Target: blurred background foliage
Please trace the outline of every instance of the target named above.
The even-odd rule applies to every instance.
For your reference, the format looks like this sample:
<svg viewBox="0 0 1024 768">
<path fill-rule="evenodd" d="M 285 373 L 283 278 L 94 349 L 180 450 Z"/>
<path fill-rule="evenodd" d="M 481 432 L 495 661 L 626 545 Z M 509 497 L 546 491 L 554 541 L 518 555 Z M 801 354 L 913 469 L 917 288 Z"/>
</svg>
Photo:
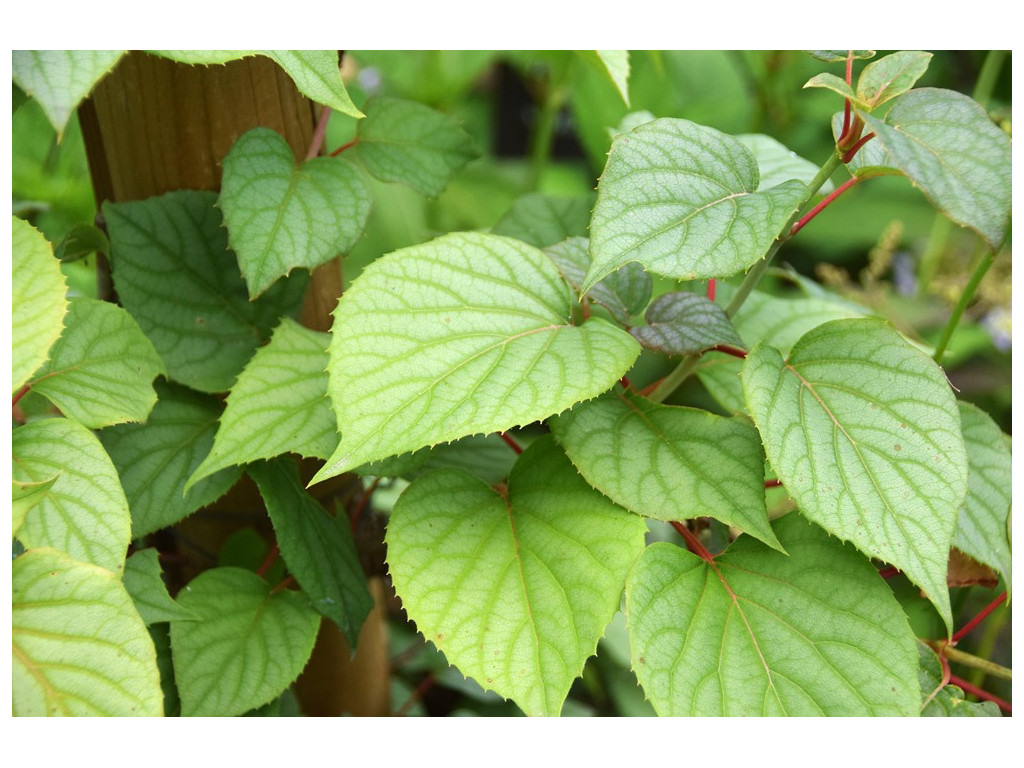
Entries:
<svg viewBox="0 0 1024 768">
<path fill-rule="evenodd" d="M 585 235 L 595 189 L 616 127 L 631 113 L 684 118 L 734 134 L 767 133 L 806 159 L 821 165 L 832 151 L 831 117 L 843 108 L 841 98 L 829 90 L 802 88 L 811 77 L 825 70 L 842 76 L 843 64 L 826 65 L 799 51 L 634 51 L 629 56 L 628 104 L 595 59 L 564 51 L 347 51 L 341 72 L 357 106 L 373 95 L 386 95 L 415 100 L 460 118 L 482 153 L 432 200 L 406 187 L 369 179 L 375 202 L 364 236 L 343 262 L 346 285 L 376 256 L 455 230 L 488 229 L 513 235 L 535 212 L 536 194 L 546 195 L 542 209 L 556 211 L 554 233 Z M 778 263 L 891 320 L 902 332 L 927 344 L 936 341 L 980 254 L 980 239 L 942 217 L 904 177 L 883 177 L 859 184 L 837 201 L 780 252 Z M 12 207 L 70 255 L 61 265 L 75 294 L 96 296 L 95 258 L 88 239 L 97 214 L 79 125 L 73 119 L 60 143 L 38 105 L 13 88 Z M 1009 434 L 1011 409 L 1011 241 L 1009 237 L 953 338 L 943 364 L 959 398 L 978 404 Z M 515 715 L 519 709 L 462 677 L 403 620 L 396 604 L 391 643 L 394 707 L 402 714 Z M 571 693 L 564 715 L 653 715 L 629 667 L 628 643 L 620 613 Z M 938 51 L 917 87 L 947 87 L 976 97 L 1005 131 L 1011 132 L 1011 53 L 999 51 Z M 1009 664 L 1009 610 L 1004 606 L 962 642 L 961 648 Z M 911 585 L 895 586 L 920 635 L 939 637 L 933 612 Z M 337 149 L 355 137 L 355 119 L 336 113 L 329 121 L 325 151 Z M 669 362 L 647 351 L 630 376 L 641 384 L 661 376 Z M 694 377 L 672 400 L 720 410 Z M 963 617 L 972 615 L 996 593 L 988 589 L 957 590 Z M 377 511 L 385 515 L 402 481 L 384 481 L 373 498 Z M 959 673 L 1009 700 L 1009 682 L 981 679 L 976 671 Z M 254 714 L 290 714 L 296 709 L 287 696 L 269 711 Z M 794 291 L 793 279 L 780 279 L 763 289 Z M 674 534 L 655 525 L 651 538 L 671 538 Z M 840 168 L 834 181 L 841 183 L 848 175 Z"/>
</svg>

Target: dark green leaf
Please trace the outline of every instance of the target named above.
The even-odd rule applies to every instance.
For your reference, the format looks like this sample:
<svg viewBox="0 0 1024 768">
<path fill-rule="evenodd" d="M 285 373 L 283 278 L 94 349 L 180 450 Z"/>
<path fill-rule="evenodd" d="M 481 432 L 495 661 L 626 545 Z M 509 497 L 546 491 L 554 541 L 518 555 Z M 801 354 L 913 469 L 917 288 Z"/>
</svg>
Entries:
<svg viewBox="0 0 1024 768">
<path fill-rule="evenodd" d="M 743 342 L 722 309 L 704 296 L 686 292 L 679 291 L 662 294 L 650 306 L 645 314 L 647 325 L 630 328 L 630 332 L 643 346 L 674 356 L 680 356 L 703 351 L 719 345 L 731 345 L 743 349 Z"/>
<path fill-rule="evenodd" d="M 604 307 L 622 324 L 629 325 L 633 316 L 642 312 L 650 300 L 653 288 L 652 277 L 638 263 L 629 263 L 602 279 L 587 292 L 587 297 Z M 554 262 L 575 293 L 579 294 L 591 262 L 588 241 L 584 238 L 571 238 L 544 249 L 546 253 Z"/>
<path fill-rule="evenodd" d="M 529 193 L 516 199 L 510 208 L 491 229 L 492 234 L 513 237 L 540 248 L 547 248 L 572 237 L 585 237 L 588 232 L 591 212 L 594 202 L 593 195 L 565 197 L 539 193 Z"/>
</svg>

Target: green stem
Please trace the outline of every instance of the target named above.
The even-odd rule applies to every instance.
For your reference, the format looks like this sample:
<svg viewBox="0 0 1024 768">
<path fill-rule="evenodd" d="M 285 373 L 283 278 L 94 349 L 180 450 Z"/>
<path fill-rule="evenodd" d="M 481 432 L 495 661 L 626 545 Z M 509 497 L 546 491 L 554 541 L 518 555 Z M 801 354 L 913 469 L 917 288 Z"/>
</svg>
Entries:
<svg viewBox="0 0 1024 768">
<path fill-rule="evenodd" d="M 557 75 L 551 72 L 551 78 L 531 134 L 529 150 L 529 173 L 527 187 L 529 191 L 536 191 L 550 159 L 558 117 L 568 93 L 564 85 L 568 78 L 568 70 Z"/>
<path fill-rule="evenodd" d="M 984 630 L 975 650 L 976 655 L 982 658 L 991 658 L 1002 630 L 1011 614 L 1009 610 L 1002 610 L 990 616 L 985 623 Z M 987 674 L 984 669 L 974 669 L 969 677 L 971 683 L 979 687 L 984 687 Z"/>
<path fill-rule="evenodd" d="M 984 61 L 972 94 L 973 99 L 986 108 L 990 99 L 1002 67 L 1006 54 L 1006 50 L 993 50 L 988 52 Z"/>
<path fill-rule="evenodd" d="M 951 661 L 975 669 L 983 670 L 989 675 L 1003 679 L 1012 680 L 1012 670 L 996 663 L 947 645 L 942 648 L 942 654 Z"/>
<path fill-rule="evenodd" d="M 955 330 L 964 312 L 974 296 L 982 280 L 998 255 L 996 252 L 986 250 L 978 260 L 973 272 L 958 301 L 949 319 L 937 344 L 933 358 L 939 365 Z"/>
</svg>

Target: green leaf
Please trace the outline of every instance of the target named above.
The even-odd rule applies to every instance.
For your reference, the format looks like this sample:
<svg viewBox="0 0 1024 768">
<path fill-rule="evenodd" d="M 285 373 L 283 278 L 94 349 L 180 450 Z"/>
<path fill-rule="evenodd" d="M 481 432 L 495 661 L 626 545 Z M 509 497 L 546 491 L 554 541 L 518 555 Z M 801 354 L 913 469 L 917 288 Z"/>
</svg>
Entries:
<svg viewBox="0 0 1024 768">
<path fill-rule="evenodd" d="M 91 92 L 93 87 L 120 59 L 125 51 L 69 50 L 25 51 L 13 51 L 12 74 L 14 81 L 28 94 L 36 98 L 60 137 L 76 106 Z"/>
<path fill-rule="evenodd" d="M 72 226 L 66 233 L 54 250 L 54 255 L 63 263 L 68 263 L 76 261 L 98 252 L 103 253 L 109 252 L 109 242 L 102 230 L 90 224 L 79 223 Z"/>
<path fill-rule="evenodd" d="M 62 550 L 76 560 L 88 562 L 117 573 L 121 572 L 131 536 L 128 504 L 115 469 L 99 441 L 90 430 L 70 419 L 46 419 L 28 423 L 12 432 L 12 475 L 15 482 L 41 482 L 59 475 L 41 500 L 28 512 L 17 536 L 26 548 L 51 547 Z"/>
<path fill-rule="evenodd" d="M 114 284 L 122 305 L 131 313 L 165 362 L 171 379 L 205 392 L 225 392 L 265 336 L 265 325 L 272 325 L 294 306 L 292 278 L 275 287 L 255 302 L 250 302 L 235 256 L 227 249 L 227 235 L 212 192 L 182 190 L 141 201 L 104 204 L 103 210 L 111 240 Z"/>
<path fill-rule="evenodd" d="M 261 52 L 279 64 L 292 79 L 299 91 L 316 103 L 356 118 L 360 118 L 364 115 L 352 102 L 341 78 L 338 51 L 316 51 L 312 50 L 294 51 L 280 51 Z"/>
<path fill-rule="evenodd" d="M 743 347 L 743 342 L 722 309 L 704 296 L 682 291 L 663 293 L 649 306 L 645 315 L 647 325 L 631 328 L 630 333 L 645 347 L 677 356 L 700 352 L 722 344 Z"/>
<path fill-rule="evenodd" d="M 338 448 L 314 479 L 314 483 L 368 462 L 472 434 L 501 431 L 540 420 L 605 391 L 626 372 L 639 353 L 639 345 L 626 332 L 597 317 L 577 326 L 571 324 L 572 298 L 556 268 L 544 253 L 518 241 L 491 235 L 460 232 L 388 254 L 371 263 L 341 299 L 336 311 L 330 351 L 329 390 L 343 434 Z"/>
<path fill-rule="evenodd" d="M 331 515 L 305 491 L 294 462 L 278 460 L 249 466 L 248 472 L 256 483 L 265 502 L 282 556 L 316 611 L 335 622 L 347 637 L 350 647 L 355 648 L 361 626 L 374 605 L 357 554 L 348 517 Z"/>
<path fill-rule="evenodd" d="M 737 527 L 777 549 L 781 548 L 769 525 L 764 496 L 764 456 L 758 435 L 747 419 L 721 417 L 700 409 L 661 405 L 637 396 L 611 393 L 594 401 L 580 404 L 550 422 L 550 428 L 578 470 L 592 486 L 631 511 L 650 518 L 669 521 L 710 516 Z"/>
<path fill-rule="evenodd" d="M 588 232 L 591 212 L 594 202 L 593 195 L 567 197 L 533 192 L 518 197 L 507 211 L 491 229 L 491 233 L 515 238 L 540 248 L 552 246 L 572 237 L 585 237 Z"/>
<path fill-rule="evenodd" d="M 636 261 L 657 274 L 680 279 L 723 277 L 740 272 L 761 259 L 808 192 L 805 183 L 793 180 L 760 192 L 757 160 L 740 141 L 717 130 L 684 120 L 665 118 L 646 123 L 614 140 L 598 189 L 598 197 L 591 225 L 591 252 L 593 260 L 584 285 L 585 290 L 626 262 Z"/>
<path fill-rule="evenodd" d="M 449 104 L 472 87 L 497 56 L 499 52 L 484 50 L 395 50 L 366 51 L 345 51 L 359 62 L 363 71 L 368 70 L 387 85 L 389 92 L 394 92 L 406 98 L 432 105 Z"/>
<path fill-rule="evenodd" d="M 789 557 L 744 536 L 710 563 L 673 544 L 656 543 L 647 548 L 629 576 L 626 591 L 626 610 L 634 670 L 648 698 L 661 716 L 809 716 L 814 715 L 867 716 L 917 715 L 920 706 L 915 639 L 901 608 L 871 563 L 852 548 L 841 544 L 791 512 L 773 526 Z"/>
<path fill-rule="evenodd" d="M 629 54 L 628 50 L 606 50 L 604 51 L 578 51 L 582 58 L 604 74 L 616 88 L 628 108 L 630 104 L 628 89 L 628 84 L 630 71 Z"/>
<path fill-rule="evenodd" d="M 952 541 L 953 545 L 979 562 L 986 564 L 1000 572 L 1009 588 L 1012 568 L 1011 545 L 1008 537 L 1011 502 L 1012 469 L 1010 440 L 986 413 L 973 405 L 958 400 L 958 406 L 967 454 L 968 470 L 968 491 L 964 506 L 960 511 L 956 530 Z"/>
<path fill-rule="evenodd" d="M 832 51 L 819 50 L 813 51 L 809 50 L 804 52 L 818 60 L 829 63 L 840 62 L 845 62 L 851 54 L 854 60 L 873 58 L 876 52 L 872 50 L 864 50 L 842 51 L 838 50 Z"/>
<path fill-rule="evenodd" d="M 860 74 L 857 85 L 856 101 L 870 111 L 911 89 L 920 77 L 926 72 L 933 54 L 920 51 L 898 51 L 868 64 Z"/>
<path fill-rule="evenodd" d="M 787 360 L 774 348 L 761 342 L 747 355 L 742 374 L 744 394 L 751 414 L 761 434 L 768 460 L 802 513 L 839 538 L 850 541 L 861 551 L 898 567 L 927 594 L 951 631 L 952 620 L 946 578 L 948 555 L 958 513 L 967 490 L 967 461 L 955 400 L 943 372 L 929 357 L 909 344 L 883 320 L 865 319 L 830 321 L 810 331 L 797 342 Z"/>
<path fill-rule="evenodd" d="M 269 344 L 259 349 L 242 372 L 228 397 L 212 449 L 190 479 L 186 487 L 221 469 L 289 453 L 326 460 L 338 445 L 337 421 L 327 396 L 329 335 L 307 329 L 286 318 L 275 331 Z"/>
<path fill-rule="evenodd" d="M 186 481 L 210 450 L 221 410 L 219 401 L 214 397 L 192 391 L 178 385 L 162 382 L 157 384 L 159 399 L 145 424 L 120 425 L 101 431 L 100 439 L 117 469 L 131 509 L 132 535 L 137 538 L 174 524 L 199 508 L 214 501 L 225 493 L 240 476 L 241 469 L 224 470 L 199 482 L 185 492 Z"/>
<path fill-rule="evenodd" d="M 236 716 L 271 701 L 296 679 L 310 656 L 321 619 L 302 593 L 288 590 L 272 592 L 266 582 L 252 572 L 236 568 L 214 568 L 201 573 L 178 594 L 178 603 L 198 617 L 196 621 L 171 621 L 171 641 L 182 716 Z"/>
<path fill-rule="evenodd" d="M 887 150 L 892 161 L 929 199 L 936 207 L 955 222 L 973 229 L 986 240 L 990 248 L 997 250 L 1005 238 L 1011 212 L 1011 139 L 990 120 L 983 108 L 969 97 L 953 91 L 931 88 L 922 88 L 905 93 L 896 99 L 884 120 L 872 115 L 864 115 L 866 129 L 876 133 L 876 139 Z"/>
<path fill-rule="evenodd" d="M 191 613 L 183 608 L 171 597 L 163 580 L 156 548 L 146 548 L 135 552 L 126 560 L 123 578 L 124 585 L 142 619 L 147 626 L 155 623 L 195 619 Z"/>
<path fill-rule="evenodd" d="M 44 499 L 58 477 L 59 472 L 52 477 L 38 482 L 12 482 L 12 536 L 17 537 L 18 532 L 28 512 Z"/>
<path fill-rule="evenodd" d="M 41 233 L 25 221 L 12 216 L 12 303 L 13 307 L 12 336 L 12 391 L 17 392 L 46 360 L 51 347 L 61 334 L 65 314 L 67 310 L 66 282 L 49 243 Z"/>
<path fill-rule="evenodd" d="M 119 578 L 108 570 L 76 561 L 53 549 L 37 549 L 17 557 L 12 564 L 13 714 L 17 716 L 161 716 L 163 701 L 153 642 Z"/>
<path fill-rule="evenodd" d="M 923 701 L 921 712 L 922 717 L 1002 717 L 998 705 L 991 701 L 972 703 L 965 701 L 962 689 L 953 685 L 943 685 L 943 673 L 941 661 L 935 652 L 919 639 L 917 645 L 920 665 L 918 672 Z"/>
<path fill-rule="evenodd" d="M 633 316 L 642 312 L 650 300 L 653 288 L 652 277 L 638 263 L 628 263 L 595 284 L 586 294 L 588 298 L 606 308 L 616 320 L 625 325 L 631 324 Z M 546 248 L 545 252 L 555 263 L 564 278 L 575 292 L 579 294 L 591 262 L 588 239 L 574 237 Z"/>
<path fill-rule="evenodd" d="M 357 143 L 351 150 L 353 156 L 374 176 L 382 181 L 403 183 L 428 196 L 436 196 L 442 192 L 452 177 L 470 161 L 479 156 L 472 139 L 457 119 L 416 102 L 386 97 L 373 97 L 365 103 L 366 117 L 357 126 Z"/>
<path fill-rule="evenodd" d="M 114 304 L 93 299 L 77 297 L 71 299 L 66 317 L 67 328 L 50 350 L 50 359 L 34 375 L 30 384 L 33 390 L 45 396 L 67 416 L 91 428 L 99 428 L 123 422 L 145 420 L 157 398 L 152 382 L 158 375 L 166 373 L 164 365 L 152 344 L 129 313 Z"/>
<path fill-rule="evenodd" d="M 296 267 L 314 268 L 351 249 L 361 234 L 371 208 L 371 197 L 360 172 L 348 159 L 323 157 L 310 159 L 296 167 L 291 147 L 278 133 L 268 128 L 254 128 L 238 138 L 223 162 L 223 179 L 218 205 L 222 210 L 229 237 L 229 246 L 235 250 L 251 298 L 259 296 L 273 283 Z"/>
<path fill-rule="evenodd" d="M 365 476 L 384 477 L 400 477 L 411 480 L 433 469 L 462 469 L 485 481 L 489 485 L 494 485 L 506 479 L 517 457 L 513 450 L 495 433 L 487 435 L 471 435 L 449 443 L 421 449 L 413 453 L 369 463 L 353 469 L 355 473 Z"/>
<path fill-rule="evenodd" d="M 744 134 L 735 136 L 755 157 L 758 164 L 760 179 L 758 190 L 766 190 L 793 179 L 799 180 L 809 185 L 820 169 L 815 164 L 803 158 L 773 138 L 762 134 Z M 820 192 L 825 195 L 833 189 L 833 184 L 829 181 L 821 187 Z"/>
<path fill-rule="evenodd" d="M 815 87 L 831 90 L 852 102 L 856 100 L 856 95 L 851 85 L 847 84 L 844 79 L 830 73 L 822 73 L 813 77 L 805 83 L 804 88 Z"/>
<path fill-rule="evenodd" d="M 395 506 L 387 530 L 388 563 L 393 582 L 407 612 L 420 631 L 443 652 L 449 661 L 484 687 L 516 702 L 529 715 L 559 715 L 573 680 L 579 675 L 619 605 L 626 574 L 642 549 L 646 527 L 641 518 L 631 515 L 588 487 L 548 436 L 526 448 L 513 470 L 505 496 L 464 472 L 443 469 L 423 476 L 410 485 Z"/>
<path fill-rule="evenodd" d="M 251 56 L 257 55 L 259 51 L 247 50 L 203 50 L 199 51 L 189 50 L 147 50 L 146 53 L 190 65 L 222 65 L 232 61 Z"/>
</svg>

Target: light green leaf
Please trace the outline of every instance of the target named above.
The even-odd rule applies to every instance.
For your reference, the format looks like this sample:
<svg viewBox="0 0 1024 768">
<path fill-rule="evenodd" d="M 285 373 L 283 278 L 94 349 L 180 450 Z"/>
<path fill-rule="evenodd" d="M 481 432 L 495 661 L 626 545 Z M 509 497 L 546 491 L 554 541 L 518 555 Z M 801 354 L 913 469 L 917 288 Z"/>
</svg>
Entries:
<svg viewBox="0 0 1024 768">
<path fill-rule="evenodd" d="M 638 263 L 628 263 L 595 284 L 586 294 L 588 298 L 604 307 L 622 324 L 630 325 L 633 316 L 642 312 L 650 300 L 653 288 L 652 277 Z M 588 239 L 580 237 L 574 237 L 544 249 L 545 253 L 553 260 L 564 278 L 575 292 L 579 294 L 591 262 Z"/>
<path fill-rule="evenodd" d="M 846 83 L 844 79 L 830 73 L 821 73 L 811 78 L 804 86 L 804 88 L 815 87 L 828 89 L 850 100 L 851 102 L 856 101 L 856 95 L 852 87 Z"/>
<path fill-rule="evenodd" d="M 357 554 L 348 518 L 344 515 L 332 516 L 305 491 L 294 462 L 278 460 L 252 465 L 247 471 L 256 483 L 265 502 L 283 558 L 316 611 L 335 622 L 344 633 L 351 647 L 355 649 L 361 626 L 374 605 Z"/>
<path fill-rule="evenodd" d="M 189 480 L 186 488 L 223 468 L 289 453 L 325 459 L 338 447 L 338 433 L 336 419 L 327 396 L 328 334 L 311 331 L 286 318 L 275 331 L 269 344 L 259 349 L 240 375 L 228 398 L 211 451 Z"/>
<path fill-rule="evenodd" d="M 67 328 L 50 350 L 50 358 L 33 376 L 30 385 L 34 391 L 45 396 L 67 416 L 92 429 L 129 421 L 144 421 L 158 398 L 152 383 L 158 375 L 166 373 L 164 365 L 152 344 L 129 313 L 119 306 L 94 299 L 77 297 L 70 300 L 67 316 Z"/>
<path fill-rule="evenodd" d="M 630 328 L 630 333 L 645 347 L 676 356 L 698 353 L 722 344 L 743 348 L 743 342 L 720 306 L 703 296 L 681 291 L 675 291 L 660 295 L 648 308 L 645 314 L 647 325 Z"/>
<path fill-rule="evenodd" d="M 329 390 L 342 432 L 340 446 L 314 479 L 314 483 L 368 462 L 472 434 L 501 431 L 538 421 L 609 389 L 628 369 L 639 353 L 639 345 L 624 331 L 597 317 L 575 327 L 571 322 L 573 300 L 555 265 L 542 251 L 512 239 L 473 233 L 457 233 L 386 255 L 373 262 L 342 297 L 336 311 L 330 351 Z"/>
<path fill-rule="evenodd" d="M 965 702 L 963 690 L 951 684 L 943 685 L 943 672 L 940 659 L 930 647 L 918 640 L 917 645 L 920 665 L 918 671 L 923 700 L 921 712 L 922 717 L 1001 717 L 999 707 L 992 701 L 974 703 Z"/>
<path fill-rule="evenodd" d="M 800 156 L 773 138 L 762 134 L 745 134 L 735 136 L 755 157 L 758 164 L 760 179 L 758 190 L 766 190 L 793 179 L 799 180 L 809 185 L 819 171 L 818 166 Z M 820 189 L 821 194 L 826 194 L 833 190 L 832 181 L 827 181 Z"/>
<path fill-rule="evenodd" d="M 983 108 L 967 96 L 953 91 L 931 88 L 921 88 L 905 93 L 896 99 L 884 120 L 873 115 L 865 115 L 866 130 L 876 132 L 876 139 L 888 152 L 891 160 L 929 199 L 936 207 L 955 222 L 974 230 L 985 239 L 993 250 L 997 250 L 1005 238 L 1011 207 L 1011 139 L 990 120 Z"/>
<path fill-rule="evenodd" d="M 606 128 L 609 137 L 612 141 L 620 134 L 629 132 L 640 125 L 650 122 L 656 119 L 655 115 L 646 109 L 626 114 L 619 122 L 617 126 L 613 128 Z"/>
<path fill-rule="evenodd" d="M 292 79 L 299 91 L 315 102 L 356 118 L 363 118 L 363 113 L 355 107 L 345 87 L 340 74 L 338 51 L 316 51 L 312 50 L 296 51 L 286 51 L 281 50 L 261 52 L 280 65 Z"/>
<path fill-rule="evenodd" d="M 199 51 L 189 50 L 148 50 L 147 53 L 189 65 L 220 65 L 249 56 L 257 55 L 259 51 L 247 50 L 203 50 Z"/>
<path fill-rule="evenodd" d="M 366 117 L 357 126 L 357 143 L 350 152 L 373 176 L 384 181 L 403 183 L 429 196 L 436 196 L 442 192 L 452 177 L 471 160 L 479 156 L 472 139 L 457 119 L 416 102 L 386 97 L 373 97 L 365 103 Z"/>
<path fill-rule="evenodd" d="M 147 626 L 155 623 L 195 619 L 190 612 L 184 609 L 171 597 L 163 580 L 157 549 L 147 548 L 137 551 L 126 560 L 123 578 L 124 586 L 134 603 L 136 609 Z"/>
<path fill-rule="evenodd" d="M 165 362 L 169 377 L 195 389 L 214 393 L 228 390 L 271 326 L 301 300 L 301 292 L 294 296 L 295 288 L 303 288 L 304 274 L 281 282 L 255 302 L 250 302 L 236 259 L 227 248 L 227 237 L 214 193 L 184 190 L 140 201 L 103 205 L 112 247 L 113 280 L 122 305 L 131 313 Z"/>
<path fill-rule="evenodd" d="M 630 71 L 629 52 L 625 50 L 606 50 L 604 51 L 579 51 L 580 55 L 588 62 L 608 77 L 619 93 L 628 108 L 630 104 L 628 89 L 628 84 Z"/>
<path fill-rule="evenodd" d="M 1010 440 L 987 414 L 972 404 L 957 401 L 968 460 L 968 491 L 964 506 L 960 511 L 957 527 L 952 540 L 953 545 L 979 562 L 986 564 L 1000 572 L 1008 588 L 1011 583 L 1012 560 L 1009 533 L 1012 476 Z"/>
<path fill-rule="evenodd" d="M 221 408 L 216 398 L 171 383 L 157 383 L 159 399 L 146 423 L 117 426 L 101 431 L 100 439 L 117 469 L 131 509 L 132 537 L 138 538 L 173 524 L 224 494 L 240 476 L 241 469 L 225 470 L 200 482 L 185 492 L 185 482 L 211 449 Z"/>
<path fill-rule="evenodd" d="M 296 167 L 291 147 L 279 134 L 268 128 L 254 128 L 238 138 L 223 162 L 223 179 L 218 205 L 222 209 L 229 237 L 229 245 L 235 251 L 251 297 L 259 296 L 273 283 L 296 267 L 314 268 L 351 249 L 361 234 L 371 208 L 371 197 L 359 171 L 348 159 L 323 157 L 310 159 Z"/>
<path fill-rule="evenodd" d="M 873 58 L 876 52 L 872 50 L 855 50 L 851 51 L 829 50 L 809 50 L 804 52 L 818 60 L 829 63 L 840 62 L 845 62 L 851 54 L 854 60 Z"/>
<path fill-rule="evenodd" d="M 18 538 L 27 548 L 52 547 L 65 552 L 75 560 L 89 562 L 117 573 L 121 572 L 131 536 L 128 504 L 115 469 L 99 441 L 90 430 L 70 419 L 45 419 L 28 423 L 12 432 L 12 477 L 17 482 L 41 482 L 60 474 L 45 495 L 28 513 L 18 533 Z"/>
<path fill-rule="evenodd" d="M 254 573 L 242 569 L 221 567 L 205 571 L 190 582 L 178 595 L 179 605 L 198 616 L 198 621 L 171 621 L 171 641 L 182 716 L 236 716 L 271 701 L 296 679 L 310 656 L 320 621 L 319 615 L 309 607 L 308 600 L 302 593 L 288 590 L 271 593 L 269 585 Z"/>
<path fill-rule="evenodd" d="M 91 91 L 93 87 L 105 74 L 111 70 L 125 51 L 70 50 L 24 51 L 13 51 L 12 74 L 14 81 L 28 94 L 36 99 L 60 136 L 76 107 Z"/>
<path fill-rule="evenodd" d="M 548 436 L 526 448 L 513 470 L 505 496 L 464 472 L 442 469 L 419 478 L 405 491 L 392 512 L 386 537 L 390 574 L 404 607 L 421 632 L 443 652 L 449 661 L 484 687 L 516 702 L 529 715 L 559 715 L 573 680 L 579 675 L 619 605 L 626 574 L 643 548 L 645 526 L 641 518 L 629 514 L 590 488 Z"/>
<path fill-rule="evenodd" d="M 449 104 L 470 89 L 499 54 L 495 51 L 479 50 L 390 50 L 367 51 L 346 51 L 346 56 L 351 56 L 358 61 L 362 69 L 385 83 L 388 90 L 410 99 L 431 105 Z"/>
<path fill-rule="evenodd" d="M 920 51 L 899 51 L 874 61 L 866 66 L 858 79 L 856 101 L 865 108 L 870 111 L 911 89 L 920 77 L 926 72 L 933 54 Z"/>
<path fill-rule="evenodd" d="M 634 668 L 647 697 L 661 716 L 866 716 L 917 715 L 920 705 L 915 637 L 897 601 L 869 561 L 851 547 L 842 545 L 792 512 L 773 526 L 789 557 L 744 536 L 710 563 L 670 543 L 656 543 L 647 548 L 629 576 L 626 591 L 626 613 Z"/>
<path fill-rule="evenodd" d="M 807 186 L 796 179 L 760 192 L 757 160 L 739 140 L 706 126 L 679 119 L 662 118 L 648 123 L 615 138 L 598 189 L 598 197 L 591 225 L 591 252 L 593 260 L 584 285 L 585 290 L 626 262 L 636 261 L 657 274 L 682 279 L 724 277 L 744 270 L 761 259 L 807 193 Z"/>
<path fill-rule="evenodd" d="M 492 234 L 512 237 L 540 248 L 552 246 L 572 237 L 582 238 L 587 235 L 594 201 L 593 195 L 566 197 L 534 192 L 526 194 L 516 199 L 508 210 L 491 229 Z"/>
<path fill-rule="evenodd" d="M 487 435 L 471 435 L 452 442 L 421 449 L 413 453 L 365 464 L 352 470 L 358 475 L 379 477 L 401 477 L 410 481 L 433 469 L 462 469 L 483 480 L 489 485 L 494 485 L 506 479 L 517 457 L 513 450 L 495 433 Z"/>
<path fill-rule="evenodd" d="M 802 513 L 839 538 L 850 541 L 861 551 L 898 567 L 927 594 L 951 631 L 952 620 L 946 578 L 948 555 L 958 513 L 967 491 L 967 460 L 955 400 L 943 372 L 929 357 L 909 344 L 884 321 L 868 318 L 830 321 L 808 332 L 793 348 L 787 360 L 774 348 L 761 342 L 746 357 L 742 377 L 746 403 L 762 437 L 768 459 Z"/>
<path fill-rule="evenodd" d="M 580 404 L 550 422 L 551 429 L 578 470 L 589 483 L 617 503 L 638 514 L 655 519 L 673 521 L 708 515 L 737 527 L 777 549 L 781 548 L 769 525 L 764 496 L 764 456 L 758 435 L 747 419 L 721 417 L 700 409 L 661 405 L 637 396 L 611 393 L 595 401 Z"/>
<path fill-rule="evenodd" d="M 52 248 L 44 236 L 24 220 L 12 216 L 12 296 L 13 314 L 12 329 L 12 392 L 17 392 L 47 359 L 49 350 L 61 333 L 67 306 L 66 294 L 67 286 L 58 261 L 53 257 Z"/>
<path fill-rule="evenodd" d="M 53 477 L 37 482 L 12 482 L 12 536 L 17 537 L 18 532 L 28 512 L 44 499 L 59 475 L 57 472 Z"/>
<path fill-rule="evenodd" d="M 17 716 L 161 716 L 163 701 L 153 642 L 120 579 L 108 570 L 76 561 L 53 549 L 37 549 L 21 554 L 12 564 L 13 714 Z"/>
</svg>

